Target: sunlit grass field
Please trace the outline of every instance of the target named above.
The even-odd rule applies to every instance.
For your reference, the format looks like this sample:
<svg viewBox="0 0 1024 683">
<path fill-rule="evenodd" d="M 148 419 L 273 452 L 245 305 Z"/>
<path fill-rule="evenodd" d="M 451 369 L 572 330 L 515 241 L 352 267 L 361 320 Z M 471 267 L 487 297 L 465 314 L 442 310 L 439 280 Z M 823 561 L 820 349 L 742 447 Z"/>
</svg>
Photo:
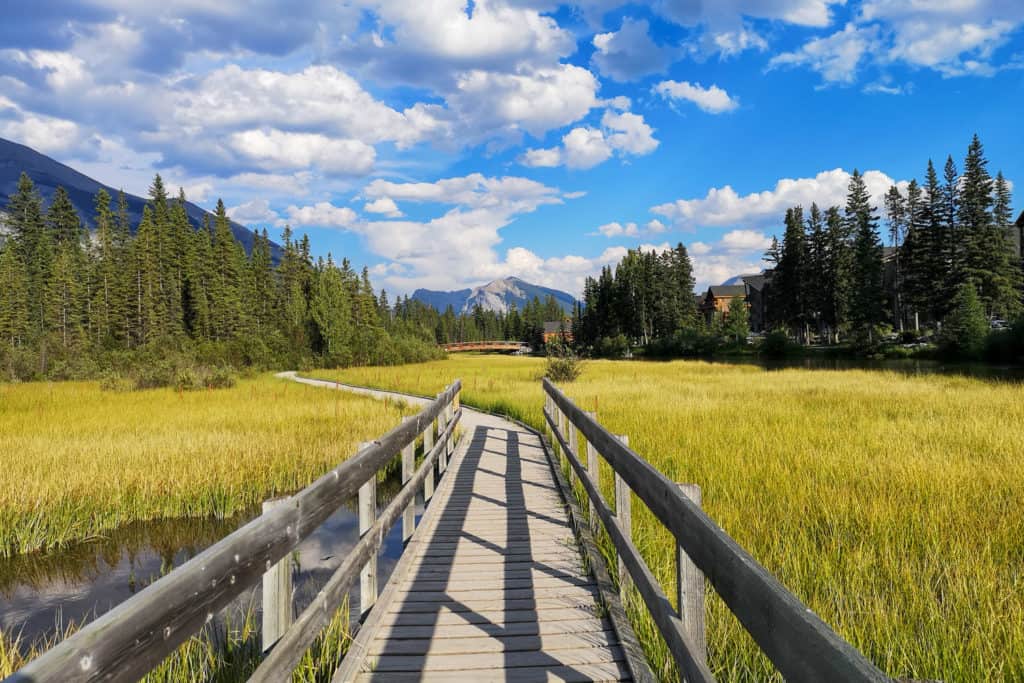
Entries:
<svg viewBox="0 0 1024 683">
<path fill-rule="evenodd" d="M 674 481 L 699 483 L 707 513 L 822 618 L 892 677 L 953 681 L 1024 680 L 1024 386 L 948 376 L 913 376 L 873 371 L 764 370 L 751 366 L 683 362 L 663 363 L 595 361 L 586 363 L 582 377 L 564 390 L 612 431 L 629 435 L 631 446 Z M 431 395 L 457 377 L 464 379 L 463 402 L 542 425 L 541 360 L 493 356 L 452 356 L 449 360 L 394 368 L 366 368 L 314 374 L 325 378 Z M 720 680 L 766 680 L 778 675 L 717 597 L 709 600 L 708 635 L 710 663 Z M 674 594 L 674 543 L 669 535 L 634 497 L 634 539 L 670 596 Z M 656 669 L 666 673 L 665 654 L 649 621 L 634 622 Z"/>
<path fill-rule="evenodd" d="M 253 507 L 272 495 L 298 490 L 355 452 L 357 445 L 396 426 L 404 410 L 401 406 L 307 386 L 268 375 L 240 381 L 234 388 L 181 393 L 166 389 L 119 393 L 100 390 L 98 383 L 54 383 L 0 384 L 0 556 L 51 549 L 95 536 L 130 521 L 180 517 L 229 516 Z"/>
</svg>

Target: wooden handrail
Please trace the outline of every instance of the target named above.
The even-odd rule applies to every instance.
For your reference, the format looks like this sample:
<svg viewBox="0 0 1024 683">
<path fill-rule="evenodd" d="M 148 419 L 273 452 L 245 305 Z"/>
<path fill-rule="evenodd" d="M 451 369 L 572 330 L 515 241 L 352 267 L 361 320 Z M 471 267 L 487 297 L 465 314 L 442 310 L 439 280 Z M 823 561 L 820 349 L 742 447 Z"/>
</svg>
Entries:
<svg viewBox="0 0 1024 683">
<path fill-rule="evenodd" d="M 147 673 L 242 592 L 261 581 L 262 575 L 312 532 L 405 447 L 412 442 L 440 416 L 448 429 L 430 454 L 436 459 L 442 445 L 447 449 L 458 411 L 452 411 L 462 385 L 458 380 L 421 411 L 364 448 L 279 506 L 256 518 L 46 652 L 5 680 L 14 683 L 52 681 L 135 680 Z M 396 500 L 408 501 L 422 481 L 419 471 Z M 362 542 L 352 554 L 365 555 L 378 541 Z M 296 625 L 303 625 L 303 636 L 308 622 L 305 612 L 283 639 L 287 638 Z M 391 503 L 379 521 L 382 526 L 392 509 L 403 509 Z M 334 574 L 338 584 L 347 578 Z"/>
<path fill-rule="evenodd" d="M 701 671 L 677 611 L 673 610 L 629 537 L 625 535 L 579 458 L 559 428 L 558 415 L 564 415 L 572 429 L 578 429 L 592 446 L 669 531 L 749 633 L 787 680 L 844 681 L 890 681 L 888 677 L 828 626 L 716 524 L 671 481 L 572 402 L 546 377 L 542 385 L 551 405 L 545 409 L 547 421 L 609 535 L 678 665 L 688 680 L 709 680 L 710 672 Z"/>
</svg>

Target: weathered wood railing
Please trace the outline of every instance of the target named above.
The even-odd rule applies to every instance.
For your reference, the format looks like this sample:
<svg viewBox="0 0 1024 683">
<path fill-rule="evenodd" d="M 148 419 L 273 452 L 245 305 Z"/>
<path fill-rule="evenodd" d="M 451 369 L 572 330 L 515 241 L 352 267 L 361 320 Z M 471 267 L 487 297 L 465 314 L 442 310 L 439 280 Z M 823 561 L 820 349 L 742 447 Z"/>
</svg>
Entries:
<svg viewBox="0 0 1024 683">
<path fill-rule="evenodd" d="M 460 382 L 455 382 L 418 413 L 378 439 L 298 493 L 266 509 L 264 513 L 49 650 L 7 679 L 11 682 L 87 681 L 98 680 L 134 681 L 152 669 L 246 589 L 255 585 L 283 558 L 355 493 L 375 490 L 378 471 L 399 454 L 403 455 L 403 488 L 380 514 L 368 511 L 368 524 L 361 526 L 361 538 L 310 605 L 281 635 L 249 681 L 285 681 L 315 638 L 331 620 L 365 566 L 374 562 L 389 528 L 414 505 L 417 492 L 433 482 L 435 464 L 442 473 L 453 450 L 455 429 L 462 415 L 459 403 Z M 416 439 L 424 435 L 423 460 L 418 469 L 408 462 L 413 457 Z M 364 608 L 375 600 L 376 581 L 365 584 L 360 599 Z M 362 493 L 359 507 L 363 508 L 368 493 Z"/>
<path fill-rule="evenodd" d="M 677 540 L 681 595 L 684 591 L 687 558 L 703 573 L 735 616 L 788 681 L 886 681 L 890 680 L 855 648 L 840 637 L 708 517 L 687 493 L 628 447 L 628 440 L 609 433 L 593 416 L 580 409 L 551 382 L 544 379 L 545 416 L 552 433 L 589 500 L 592 518 L 600 519 L 619 557 L 621 583 L 632 582 L 685 679 L 691 682 L 715 680 L 704 661 L 703 646 L 694 641 L 702 635 L 686 623 L 689 619 L 674 608 L 633 543 L 629 527 L 629 501 L 634 493 Z M 613 511 L 600 493 L 597 454 L 604 458 L 614 471 L 616 505 Z M 586 467 L 579 458 L 577 430 L 586 439 L 588 458 Z M 679 604 L 682 609 L 687 596 L 678 595 Z"/>
</svg>

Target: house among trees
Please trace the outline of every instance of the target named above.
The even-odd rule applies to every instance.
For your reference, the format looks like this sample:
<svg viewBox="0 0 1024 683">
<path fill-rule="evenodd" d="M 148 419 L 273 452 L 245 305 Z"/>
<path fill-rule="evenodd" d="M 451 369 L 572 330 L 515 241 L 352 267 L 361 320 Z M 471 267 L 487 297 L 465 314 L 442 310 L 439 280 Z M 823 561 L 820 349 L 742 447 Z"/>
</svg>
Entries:
<svg viewBox="0 0 1024 683">
<path fill-rule="evenodd" d="M 740 275 L 746 289 L 746 299 L 749 311 L 749 326 L 751 331 L 757 333 L 763 332 L 767 329 L 768 317 L 768 301 L 767 292 L 771 281 L 772 271 L 769 269 L 756 274 Z"/>
<path fill-rule="evenodd" d="M 572 320 L 566 320 L 562 321 L 550 321 L 544 323 L 543 334 L 543 342 L 546 345 L 554 341 L 559 341 L 570 344 L 573 342 L 572 325 Z"/>
<path fill-rule="evenodd" d="M 737 285 L 725 285 L 711 286 L 703 296 L 698 309 L 704 319 L 706 325 L 710 326 L 718 315 L 725 316 L 733 299 L 740 298 L 746 299 L 747 293 L 747 287 L 744 283 Z"/>
</svg>

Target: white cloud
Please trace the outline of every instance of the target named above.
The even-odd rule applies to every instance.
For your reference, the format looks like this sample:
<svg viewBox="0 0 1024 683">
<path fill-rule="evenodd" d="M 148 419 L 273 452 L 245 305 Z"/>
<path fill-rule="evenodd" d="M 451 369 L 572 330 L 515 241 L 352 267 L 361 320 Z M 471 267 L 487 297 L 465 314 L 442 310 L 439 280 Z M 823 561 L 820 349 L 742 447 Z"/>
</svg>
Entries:
<svg viewBox="0 0 1024 683">
<path fill-rule="evenodd" d="M 651 211 L 672 221 L 675 226 L 682 229 L 694 229 L 702 226 L 737 227 L 763 226 L 780 223 L 787 209 L 796 205 L 808 208 L 814 201 L 821 207 L 844 206 L 851 174 L 840 168 L 824 171 L 812 178 L 780 179 L 773 189 L 740 196 L 729 184 L 719 188 L 711 188 L 703 198 L 682 199 L 652 207 Z M 893 183 L 905 189 L 905 181 L 897 182 L 881 171 L 871 170 L 862 174 L 875 206 L 882 206 L 884 194 Z"/>
<path fill-rule="evenodd" d="M 730 231 L 723 236 L 720 242 L 722 248 L 728 251 L 744 251 L 757 250 L 762 251 L 768 248 L 771 243 L 771 239 L 762 233 L 754 230 L 739 229 Z"/>
<path fill-rule="evenodd" d="M 699 83 L 692 84 L 686 81 L 674 81 L 670 80 L 661 82 L 654 86 L 654 91 L 666 99 L 677 100 L 687 100 L 692 102 L 705 112 L 716 114 L 735 110 L 738 106 L 738 100 L 716 85 L 705 88 Z"/>
<path fill-rule="evenodd" d="M 640 231 L 636 223 L 631 222 L 624 225 L 618 222 L 611 222 L 598 227 L 596 233 L 591 234 L 599 234 L 609 238 L 624 236 L 631 236 L 629 237 L 639 236 Z"/>
<path fill-rule="evenodd" d="M 264 222 L 275 222 L 280 216 L 270 208 L 269 200 L 263 199 L 254 199 L 240 205 L 228 208 L 226 213 L 231 219 L 243 224 L 248 225 Z"/>
<path fill-rule="evenodd" d="M 624 17 L 619 31 L 596 34 L 591 41 L 596 49 L 592 57 L 592 62 L 602 74 L 618 81 L 631 81 L 653 74 L 663 72 L 672 61 L 671 51 L 656 44 L 649 35 L 649 25 L 647 20 Z"/>
<path fill-rule="evenodd" d="M 381 197 L 364 205 L 364 212 L 385 215 L 391 218 L 401 217 L 403 215 L 394 200 L 389 197 Z"/>
<path fill-rule="evenodd" d="M 78 125 L 72 121 L 49 116 L 33 114 L 22 114 L 18 119 L 0 120 L 0 136 L 21 143 L 45 153 L 64 152 L 77 147 L 82 141 L 83 133 Z"/>
<path fill-rule="evenodd" d="M 805 66 L 819 73 L 827 83 L 851 83 L 855 80 L 859 66 L 864 58 L 881 51 L 881 43 L 877 26 L 859 27 L 852 23 L 848 23 L 843 30 L 826 37 L 813 39 L 803 45 L 799 50 L 777 55 L 770 60 L 769 69 L 784 66 Z"/>
<path fill-rule="evenodd" d="M 374 148 L 358 140 L 346 139 L 333 139 L 321 134 L 288 132 L 272 129 L 268 130 L 250 130 L 232 134 L 228 140 L 229 146 L 239 154 L 267 170 L 283 169 L 301 169 L 315 166 L 325 172 L 349 175 L 364 175 L 373 168 L 376 154 Z"/>
<path fill-rule="evenodd" d="M 616 152 L 623 156 L 639 156 L 652 153 L 660 143 L 653 136 L 654 130 L 646 123 L 641 115 L 625 112 L 617 112 L 609 109 L 602 115 L 601 128 L 585 127 L 575 127 L 562 137 L 562 146 L 552 148 L 528 149 L 519 158 L 519 163 L 532 167 L 551 167 L 564 165 L 572 169 L 589 169 L 611 158 Z"/>
<path fill-rule="evenodd" d="M 703 0 L 655 0 L 654 10 L 669 19 L 683 25 L 707 24 L 713 28 L 738 24 L 745 17 L 778 20 L 803 26 L 816 27 L 824 27 L 831 23 L 830 5 L 843 5 L 847 0 L 717 0 L 710 2 Z"/>
<path fill-rule="evenodd" d="M 690 244 L 688 248 L 688 253 L 693 256 L 701 256 L 710 253 L 712 249 L 711 245 L 700 241 L 695 241 Z"/>
<path fill-rule="evenodd" d="M 613 153 L 613 149 L 600 129 L 579 127 L 573 129 L 563 137 L 564 153 L 564 160 L 566 167 L 574 169 L 589 169 L 609 159 Z"/>
<path fill-rule="evenodd" d="M 630 155 L 645 155 L 651 153 L 658 147 L 659 143 L 653 136 L 653 129 L 646 124 L 642 116 L 628 112 L 616 113 L 606 110 L 601 121 L 602 126 L 610 132 L 608 136 L 608 144 L 614 149 Z"/>
<path fill-rule="evenodd" d="M 647 231 L 652 234 L 659 234 L 664 232 L 668 230 L 667 226 L 664 225 L 660 220 L 656 219 L 651 219 L 645 226 Z"/>
<path fill-rule="evenodd" d="M 465 135 L 481 138 L 504 135 L 508 139 L 517 137 L 522 130 L 537 138 L 542 137 L 547 131 L 563 127 L 579 120 L 598 104 L 597 92 L 599 85 L 593 74 L 585 68 L 569 64 L 560 64 L 556 67 L 536 69 L 507 74 L 478 70 L 467 71 L 458 78 L 456 88 L 446 99 Z"/>
<path fill-rule="evenodd" d="M 559 146 L 554 148 L 550 148 L 530 149 L 526 150 L 520 158 L 520 163 L 529 167 L 556 167 L 562 165 L 563 161 L 562 149 Z"/>
<path fill-rule="evenodd" d="M 356 224 L 358 216 L 350 207 L 338 207 L 328 202 L 319 202 L 314 205 L 302 206 L 292 205 L 287 208 L 285 217 L 278 219 L 277 224 L 282 225 L 288 224 L 294 227 L 306 227 L 339 228 L 345 229 L 350 228 Z"/>
<path fill-rule="evenodd" d="M 748 26 L 744 25 L 736 30 L 708 33 L 702 42 L 705 51 L 718 53 L 723 58 L 734 57 L 749 49 L 763 51 L 768 49 L 768 43 L 761 35 Z"/>
</svg>

